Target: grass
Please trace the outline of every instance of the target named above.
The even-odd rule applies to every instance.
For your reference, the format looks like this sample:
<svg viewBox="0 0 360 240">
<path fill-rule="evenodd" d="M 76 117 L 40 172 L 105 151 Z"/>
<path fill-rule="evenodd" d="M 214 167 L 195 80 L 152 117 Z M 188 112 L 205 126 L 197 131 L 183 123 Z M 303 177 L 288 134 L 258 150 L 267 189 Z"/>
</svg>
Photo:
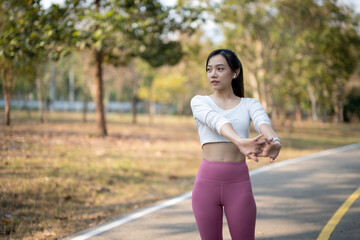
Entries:
<svg viewBox="0 0 360 240">
<path fill-rule="evenodd" d="M 107 114 L 109 136 L 104 138 L 96 137 L 94 116 L 90 113 L 88 122 L 82 123 L 80 113 L 48 113 L 45 124 L 39 124 L 36 113 L 31 113 L 30 118 L 27 112 L 14 111 L 12 116 L 13 120 L 11 127 L 0 126 L 0 238 L 9 239 L 56 239 L 106 221 L 140 207 L 149 205 L 159 200 L 184 193 L 191 190 L 194 179 L 201 160 L 201 151 L 194 121 L 191 117 L 177 117 L 169 116 L 155 117 L 153 123 L 149 125 L 147 116 L 139 116 L 137 125 L 131 124 L 131 117 L 127 115 Z M 282 141 L 283 148 L 277 161 L 283 160 L 353 143 L 360 142 L 360 124 L 353 125 L 321 123 L 314 124 L 304 122 L 286 126 L 273 125 Z M 260 163 L 248 162 L 249 168 L 252 169 L 269 164 L 267 159 L 262 159 Z M 251 136 L 257 135 L 252 131 Z M 1 120 L 4 113 L 0 113 Z"/>
</svg>

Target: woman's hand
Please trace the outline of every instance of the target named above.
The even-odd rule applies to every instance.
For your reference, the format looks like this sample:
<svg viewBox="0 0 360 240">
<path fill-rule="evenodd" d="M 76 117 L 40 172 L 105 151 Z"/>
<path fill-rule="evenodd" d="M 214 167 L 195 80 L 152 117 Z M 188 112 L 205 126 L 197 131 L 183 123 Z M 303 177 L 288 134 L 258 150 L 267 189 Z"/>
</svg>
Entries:
<svg viewBox="0 0 360 240">
<path fill-rule="evenodd" d="M 263 149 L 266 144 L 266 141 L 264 140 L 259 140 L 264 136 L 261 134 L 254 138 L 248 139 L 242 139 L 236 143 L 237 146 L 242 153 L 249 158 L 254 160 L 254 161 L 258 162 L 258 160 L 257 156 L 258 156 L 264 152 Z"/>
<path fill-rule="evenodd" d="M 280 151 L 281 147 L 281 145 L 279 141 L 273 141 L 273 139 L 271 138 L 269 139 L 265 138 L 265 144 L 263 148 L 261 153 L 256 156 L 261 157 L 268 157 L 270 158 L 270 162 L 273 163 L 277 157 Z"/>
</svg>

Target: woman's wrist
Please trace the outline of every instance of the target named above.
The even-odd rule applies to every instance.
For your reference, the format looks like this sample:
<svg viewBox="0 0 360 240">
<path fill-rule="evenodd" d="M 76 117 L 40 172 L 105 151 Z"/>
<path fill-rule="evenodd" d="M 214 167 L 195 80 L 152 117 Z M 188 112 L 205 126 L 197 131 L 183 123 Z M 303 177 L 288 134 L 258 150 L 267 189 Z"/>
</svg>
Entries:
<svg viewBox="0 0 360 240">
<path fill-rule="evenodd" d="M 281 146 L 281 142 L 279 138 L 277 137 L 273 137 L 271 142 L 278 142 Z"/>
<path fill-rule="evenodd" d="M 236 139 L 232 142 L 236 145 L 236 146 L 240 148 L 241 147 L 242 147 L 244 143 L 244 139 L 240 138 Z"/>
</svg>

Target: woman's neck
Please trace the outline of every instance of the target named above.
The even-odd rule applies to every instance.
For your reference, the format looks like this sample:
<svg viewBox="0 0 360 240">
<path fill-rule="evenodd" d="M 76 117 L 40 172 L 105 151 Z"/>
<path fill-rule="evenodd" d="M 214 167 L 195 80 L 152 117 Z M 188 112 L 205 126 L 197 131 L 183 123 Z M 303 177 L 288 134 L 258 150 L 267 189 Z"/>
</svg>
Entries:
<svg viewBox="0 0 360 240">
<path fill-rule="evenodd" d="M 221 91 L 214 91 L 216 92 L 212 95 L 216 98 L 221 99 L 233 99 L 238 97 L 234 94 L 234 93 L 232 89 L 233 88 Z"/>
</svg>

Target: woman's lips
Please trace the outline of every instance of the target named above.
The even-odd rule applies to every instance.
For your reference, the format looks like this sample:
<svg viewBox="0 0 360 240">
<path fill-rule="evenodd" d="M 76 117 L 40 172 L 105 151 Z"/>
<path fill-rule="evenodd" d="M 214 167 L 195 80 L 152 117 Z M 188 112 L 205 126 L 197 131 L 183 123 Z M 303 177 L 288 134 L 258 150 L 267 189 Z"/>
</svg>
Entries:
<svg viewBox="0 0 360 240">
<path fill-rule="evenodd" d="M 219 81 L 213 80 L 211 82 L 212 85 L 218 85 L 219 83 Z"/>
</svg>

